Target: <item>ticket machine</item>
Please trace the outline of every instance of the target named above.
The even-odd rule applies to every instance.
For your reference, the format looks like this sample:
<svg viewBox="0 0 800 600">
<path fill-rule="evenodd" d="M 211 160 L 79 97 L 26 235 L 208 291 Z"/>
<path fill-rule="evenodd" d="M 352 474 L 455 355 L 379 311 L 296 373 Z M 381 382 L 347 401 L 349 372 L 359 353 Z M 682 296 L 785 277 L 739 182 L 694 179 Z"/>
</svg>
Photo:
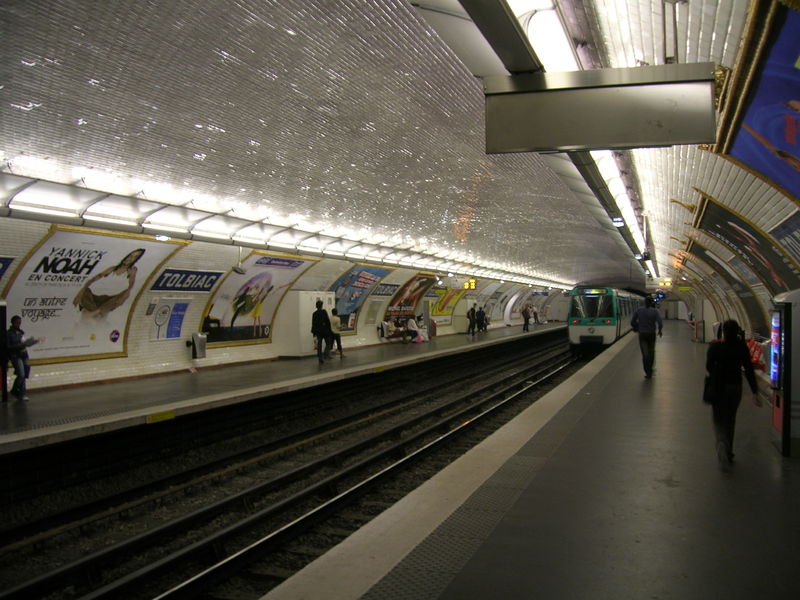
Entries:
<svg viewBox="0 0 800 600">
<path fill-rule="evenodd" d="M 793 374 L 800 374 L 800 290 L 793 290 L 773 297 L 774 308 L 771 319 L 770 380 L 772 391 L 772 408 L 771 423 L 774 442 L 784 456 L 800 453 L 800 380 L 793 382 Z"/>
</svg>

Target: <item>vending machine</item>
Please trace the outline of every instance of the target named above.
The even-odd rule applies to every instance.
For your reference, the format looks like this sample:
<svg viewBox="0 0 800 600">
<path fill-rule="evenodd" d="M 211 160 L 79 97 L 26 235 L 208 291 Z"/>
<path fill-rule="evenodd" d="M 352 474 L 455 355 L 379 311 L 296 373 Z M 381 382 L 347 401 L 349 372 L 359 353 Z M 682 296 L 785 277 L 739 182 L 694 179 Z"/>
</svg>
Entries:
<svg viewBox="0 0 800 600">
<path fill-rule="evenodd" d="M 793 446 L 795 453 L 800 453 L 800 382 L 793 382 L 792 373 L 800 373 L 800 306 L 800 290 L 793 290 L 778 295 L 773 298 L 774 309 L 771 320 L 770 371 L 772 406 L 771 423 L 774 442 L 784 456 L 792 456 Z"/>
</svg>

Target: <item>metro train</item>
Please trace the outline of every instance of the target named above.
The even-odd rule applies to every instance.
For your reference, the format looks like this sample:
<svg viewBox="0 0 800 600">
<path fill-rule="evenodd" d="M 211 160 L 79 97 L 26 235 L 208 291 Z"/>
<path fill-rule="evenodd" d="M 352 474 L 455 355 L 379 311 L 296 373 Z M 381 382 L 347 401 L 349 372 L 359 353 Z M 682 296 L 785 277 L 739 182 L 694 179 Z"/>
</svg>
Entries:
<svg viewBox="0 0 800 600">
<path fill-rule="evenodd" d="M 633 312 L 645 302 L 642 297 L 623 290 L 606 287 L 577 286 L 571 290 L 567 319 L 570 345 L 574 349 L 590 345 L 599 346 L 608 346 L 631 330 L 630 322 Z"/>
</svg>

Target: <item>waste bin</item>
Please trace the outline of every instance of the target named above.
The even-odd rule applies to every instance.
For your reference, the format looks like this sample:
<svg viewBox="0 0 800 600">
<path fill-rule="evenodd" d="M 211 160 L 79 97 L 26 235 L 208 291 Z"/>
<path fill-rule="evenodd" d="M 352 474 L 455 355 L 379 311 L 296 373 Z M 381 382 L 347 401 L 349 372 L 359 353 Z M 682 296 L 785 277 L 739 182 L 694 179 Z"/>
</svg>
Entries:
<svg viewBox="0 0 800 600">
<path fill-rule="evenodd" d="M 191 342 L 187 342 L 187 345 L 191 345 L 192 351 L 192 359 L 206 358 L 206 346 L 207 334 L 196 332 L 192 334 Z"/>
</svg>

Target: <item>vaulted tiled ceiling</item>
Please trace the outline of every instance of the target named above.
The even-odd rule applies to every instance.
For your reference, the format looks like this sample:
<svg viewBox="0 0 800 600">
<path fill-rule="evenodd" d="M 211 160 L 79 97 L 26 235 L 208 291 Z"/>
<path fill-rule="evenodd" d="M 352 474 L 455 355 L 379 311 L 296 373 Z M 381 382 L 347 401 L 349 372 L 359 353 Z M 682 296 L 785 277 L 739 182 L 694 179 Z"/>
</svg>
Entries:
<svg viewBox="0 0 800 600">
<path fill-rule="evenodd" d="M 146 197 L 215 212 L 312 221 L 329 230 L 378 233 L 424 251 L 457 250 L 474 261 L 490 261 L 505 269 L 561 283 L 602 282 L 643 287 L 644 272 L 585 186 L 559 165 L 564 159 L 533 154 L 485 155 L 482 84 L 409 3 L 403 0 L 237 0 L 225 3 L 183 0 L 92 2 L 85 0 L 4 0 L 0 5 L 3 25 L 0 149 L 6 172 L 61 182 L 102 181 L 105 191 Z M 634 151 L 643 203 L 661 273 L 669 272 L 672 254 L 690 234 L 685 209 L 669 199 L 692 202 L 692 188 L 713 172 L 721 198 L 732 192 L 724 186 L 737 167 L 692 147 Z M 600 66 L 624 66 L 620 61 L 661 65 L 664 53 L 661 25 L 662 0 L 571 2 L 569 16 L 582 27 Z M 675 6 L 679 16 L 678 61 L 719 63 L 732 68 L 746 13 L 746 2 L 695 0 Z"/>
</svg>

